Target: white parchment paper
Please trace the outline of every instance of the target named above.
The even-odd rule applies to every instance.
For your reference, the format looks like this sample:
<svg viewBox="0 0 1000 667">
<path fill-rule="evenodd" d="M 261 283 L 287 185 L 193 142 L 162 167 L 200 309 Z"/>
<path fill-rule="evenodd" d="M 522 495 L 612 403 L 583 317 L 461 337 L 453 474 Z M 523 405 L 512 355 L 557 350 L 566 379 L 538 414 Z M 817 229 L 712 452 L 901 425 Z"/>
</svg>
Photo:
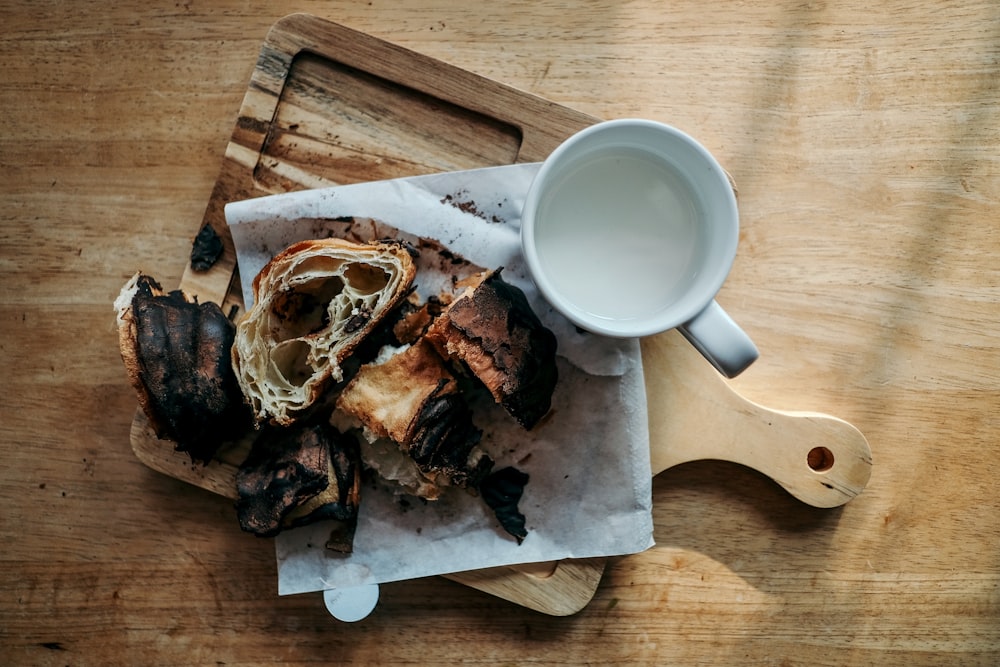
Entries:
<svg viewBox="0 0 1000 667">
<path fill-rule="evenodd" d="M 270 258 L 295 241 L 335 235 L 354 237 L 370 232 L 365 241 L 396 231 L 432 241 L 483 268 L 503 267 L 504 279 L 522 288 L 539 317 L 557 335 L 560 377 L 549 418 L 528 433 L 493 404 L 474 404 L 474 422 L 484 431 L 483 446 L 501 467 L 513 465 L 531 476 L 519 505 L 527 520 L 528 536 L 521 545 L 504 533 L 481 499 L 454 488 L 433 503 L 398 495 L 389 483 L 364 486 L 353 554 L 337 555 L 324 548 L 329 528 L 322 523 L 284 532 L 275 539 L 280 595 L 387 582 L 513 564 L 636 553 L 652 546 L 651 479 L 646 402 L 638 340 L 609 339 L 582 333 L 546 304 L 526 275 L 519 249 L 519 213 L 537 163 L 455 172 L 283 194 L 228 204 L 225 213 L 234 239 L 247 308 L 252 302 L 251 280 Z M 417 291 L 424 297 L 437 293 L 448 279 L 427 262 L 418 270 Z"/>
</svg>

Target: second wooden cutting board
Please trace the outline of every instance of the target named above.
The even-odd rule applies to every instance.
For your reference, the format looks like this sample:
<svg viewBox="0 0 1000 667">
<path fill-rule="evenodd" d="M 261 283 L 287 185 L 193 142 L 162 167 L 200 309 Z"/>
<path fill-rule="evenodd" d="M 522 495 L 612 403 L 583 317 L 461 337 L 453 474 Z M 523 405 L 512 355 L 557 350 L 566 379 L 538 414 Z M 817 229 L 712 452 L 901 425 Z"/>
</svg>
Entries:
<svg viewBox="0 0 1000 667">
<path fill-rule="evenodd" d="M 225 242 L 222 258 L 206 273 L 187 267 L 180 287 L 204 301 L 217 301 L 228 312 L 243 312 L 234 248 L 222 210 L 227 202 L 294 190 L 520 162 L 542 161 L 564 138 L 598 119 L 333 23 L 308 15 L 292 15 L 275 24 L 265 40 L 204 218 Z M 847 423 L 825 415 L 781 413 L 754 405 L 739 396 L 674 332 L 643 340 L 654 473 L 689 460 L 712 458 L 735 461 L 763 471 L 801 500 L 824 508 L 846 503 L 864 488 L 870 474 L 871 454 L 864 437 Z M 448 575 L 452 579 L 546 614 L 565 615 L 581 610 L 593 596 L 605 568 L 604 558 L 500 568 Z M 230 449 L 208 467 L 196 467 L 154 436 L 143 414 L 138 411 L 132 427 L 132 445 L 139 459 L 154 469 L 222 495 L 233 497 L 235 469 L 246 452 L 239 447 Z M 707 411 L 715 417 L 711 432 L 702 431 Z"/>
</svg>

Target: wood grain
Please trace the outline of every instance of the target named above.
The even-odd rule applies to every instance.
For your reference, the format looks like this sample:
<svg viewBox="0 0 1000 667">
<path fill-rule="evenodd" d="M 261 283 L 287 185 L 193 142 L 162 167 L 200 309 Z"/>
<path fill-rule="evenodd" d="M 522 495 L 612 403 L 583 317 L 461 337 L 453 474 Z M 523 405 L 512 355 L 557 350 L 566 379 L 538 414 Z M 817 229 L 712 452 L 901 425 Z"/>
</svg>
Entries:
<svg viewBox="0 0 1000 667">
<path fill-rule="evenodd" d="M 581 126 L 582 114 L 314 16 L 297 14 L 280 20 L 267 34 L 226 154 L 226 160 L 203 223 L 215 227 L 228 248 L 233 241 L 221 215 L 226 202 L 264 194 L 405 175 L 416 169 L 457 169 L 514 162 L 518 155 L 545 155 Z M 685 462 L 707 458 L 738 463 L 769 475 L 800 500 L 819 507 L 835 507 L 850 501 L 864 489 L 871 472 L 871 451 L 862 434 L 842 420 L 817 413 L 781 413 L 755 405 L 739 396 L 674 333 L 645 340 L 643 362 L 649 388 L 651 447 L 655 474 Z M 546 577 L 536 576 L 537 565 L 492 568 L 489 573 L 449 573 L 446 577 L 541 612 L 562 616 L 577 612 L 592 598 L 605 566 L 604 558 L 579 562 L 542 564 Z M 248 441 L 224 448 L 210 465 L 200 467 L 156 437 L 142 411 L 137 410 L 130 439 L 137 457 L 153 469 L 229 498 L 235 498 L 235 471 L 248 452 Z M 229 256 L 206 272 L 188 267 L 180 286 L 187 293 L 229 305 L 235 318 L 241 305 L 236 265 Z M 474 134 L 490 149 L 469 150 Z M 702 428 L 707 418 L 715 421 L 712 431 Z M 247 142 L 246 128 L 254 128 L 253 138 Z M 539 153 L 521 150 L 525 142 Z M 489 117 L 469 107 L 491 111 Z"/>
<path fill-rule="evenodd" d="M 1000 659 L 1000 507 L 989 457 L 1000 437 L 996 416 L 1000 282 L 996 268 L 1000 130 L 997 51 L 1000 8 L 988 0 L 949 5 L 928 0 L 882 3 L 706 2 L 453 3 L 257 2 L 30 3 L 14 0 L 3 7 L 0 158 L 0 350 L 5 372 L 0 397 L 0 560 L 0 655 L 6 664 L 387 664 L 996 665 Z M 737 263 L 719 299 L 761 347 L 762 359 L 731 385 L 759 405 L 842 416 L 868 436 L 875 462 L 866 491 L 843 507 L 826 511 L 803 504 L 765 476 L 733 464 L 694 461 L 672 468 L 654 479 L 655 549 L 610 563 L 589 605 L 569 618 L 543 615 L 440 577 L 385 585 L 375 614 L 355 626 L 334 622 L 314 596 L 277 597 L 272 546 L 239 533 L 229 501 L 148 469 L 128 446 L 133 397 L 117 358 L 110 302 L 138 267 L 177 285 L 191 237 L 203 218 L 261 43 L 271 25 L 290 10 L 310 12 L 596 117 L 643 116 L 671 122 L 697 135 L 739 182 L 743 232 Z"/>
</svg>

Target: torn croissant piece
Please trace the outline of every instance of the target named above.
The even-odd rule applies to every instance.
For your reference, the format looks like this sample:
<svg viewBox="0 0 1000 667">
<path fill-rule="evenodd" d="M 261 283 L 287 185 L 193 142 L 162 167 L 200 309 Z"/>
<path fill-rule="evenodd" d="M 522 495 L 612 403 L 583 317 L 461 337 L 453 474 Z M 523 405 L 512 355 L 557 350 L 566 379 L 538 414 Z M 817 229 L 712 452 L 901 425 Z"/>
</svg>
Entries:
<svg viewBox="0 0 1000 667">
<path fill-rule="evenodd" d="M 386 438 L 396 443 L 414 462 L 422 475 L 433 484 L 475 488 L 492 467 L 493 462 L 478 446 L 482 433 L 473 423 L 471 412 L 459 390 L 458 384 L 432 346 L 422 338 L 412 345 L 394 354 L 387 359 L 364 365 L 340 393 L 336 405 L 338 410 L 354 418 L 367 431 L 371 438 Z"/>
<path fill-rule="evenodd" d="M 434 319 L 438 317 L 447 305 L 441 297 L 431 296 L 425 303 L 419 303 L 419 297 L 414 293 L 404 302 L 397 320 L 393 323 L 392 332 L 398 345 L 410 344 L 425 334 Z"/>
<path fill-rule="evenodd" d="M 425 336 L 445 359 L 459 361 L 475 375 L 491 393 L 496 401 L 525 429 L 532 429 L 550 409 L 552 396 L 558 377 L 555 357 L 557 344 L 554 334 L 543 325 L 531 308 L 523 292 L 502 279 L 499 269 L 481 274 L 481 280 L 465 289 L 431 325 Z"/>
<path fill-rule="evenodd" d="M 177 450 L 187 452 L 193 461 L 208 463 L 223 443 L 239 438 L 249 427 L 250 417 L 231 365 L 230 351 L 234 340 L 235 327 L 214 302 L 201 303 L 179 290 L 167 292 L 150 276 L 137 273 L 126 284 L 115 301 L 120 351 L 130 382 L 136 391 L 139 403 L 158 438 L 175 441 Z"/>
<path fill-rule="evenodd" d="M 361 470 L 358 440 L 352 435 L 342 433 L 326 426 L 323 430 L 329 439 L 328 482 L 326 489 L 292 510 L 283 520 L 282 527 L 288 528 L 310 524 L 319 521 L 336 520 L 353 524 L 356 520 L 360 501 L 360 492 Z"/>
<path fill-rule="evenodd" d="M 265 428 L 255 441 L 247 458 L 237 471 L 237 515 L 242 529 L 262 537 L 274 536 L 283 529 L 329 519 L 352 523 L 356 521 L 360 488 L 360 465 L 357 440 L 353 436 L 339 433 L 327 424 L 316 424 Z"/>
<path fill-rule="evenodd" d="M 238 324 L 233 352 L 233 363 L 239 382 L 258 422 L 269 420 L 277 424 L 288 425 L 310 407 L 331 383 L 343 379 L 342 363 L 360 343 L 409 291 L 417 269 L 409 252 L 402 244 L 391 242 L 363 244 L 332 238 L 297 242 L 272 259 L 253 280 L 254 306 Z"/>
</svg>

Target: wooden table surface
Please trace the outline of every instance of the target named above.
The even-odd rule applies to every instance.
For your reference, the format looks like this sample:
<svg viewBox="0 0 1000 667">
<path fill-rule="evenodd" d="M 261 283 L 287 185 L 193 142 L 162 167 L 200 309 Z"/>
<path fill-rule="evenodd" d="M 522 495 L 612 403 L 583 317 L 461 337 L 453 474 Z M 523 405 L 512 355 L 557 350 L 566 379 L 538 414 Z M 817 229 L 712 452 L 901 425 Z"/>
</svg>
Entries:
<svg viewBox="0 0 1000 667">
<path fill-rule="evenodd" d="M 1000 5 L 991 0 L 669 2 L 333 1 L 42 2 L 0 1 L 0 346 L 0 663 L 13 665 L 520 664 L 583 665 L 995 665 L 1000 663 L 1000 492 L 993 469 L 1000 438 Z M 136 403 L 118 354 L 111 302 L 128 276 L 139 268 L 174 286 L 212 190 L 263 37 L 278 17 L 307 11 L 599 117 L 643 116 L 672 123 L 696 135 L 719 157 L 739 186 L 743 228 L 739 257 L 719 299 L 755 339 L 763 356 L 732 386 L 766 407 L 825 412 L 852 422 L 869 438 L 875 460 L 866 492 L 840 509 L 806 507 L 759 473 L 723 462 L 690 463 L 654 479 L 655 549 L 611 561 L 592 603 L 573 617 L 545 616 L 440 577 L 384 585 L 374 614 L 354 625 L 330 618 L 319 595 L 278 597 L 273 544 L 239 532 L 230 502 L 152 471 L 133 457 L 128 434 Z"/>
</svg>

